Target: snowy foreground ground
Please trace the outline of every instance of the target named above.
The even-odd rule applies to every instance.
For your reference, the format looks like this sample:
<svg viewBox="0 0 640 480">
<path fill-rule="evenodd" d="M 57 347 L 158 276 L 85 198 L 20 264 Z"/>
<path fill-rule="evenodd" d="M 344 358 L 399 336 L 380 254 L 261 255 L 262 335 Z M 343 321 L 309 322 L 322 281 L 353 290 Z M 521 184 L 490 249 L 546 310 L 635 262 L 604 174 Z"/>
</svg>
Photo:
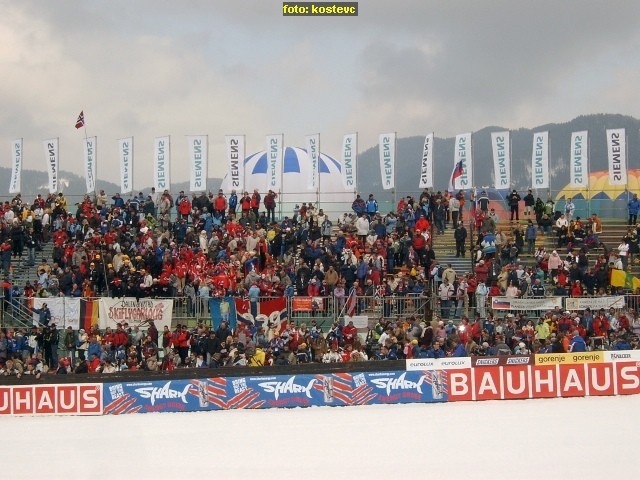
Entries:
<svg viewBox="0 0 640 480">
<path fill-rule="evenodd" d="M 372 479 L 439 478 L 458 479 L 581 479 L 634 478 L 640 465 L 638 442 L 640 438 L 640 396 L 475 402 L 270 410 L 242 410 L 196 413 L 148 414 L 96 417 L 17 417 L 0 419 L 0 428 L 5 445 L 2 450 L 2 479 L 61 479 L 88 478 L 92 480 L 121 478 L 140 479 L 341 479 L 357 475 L 357 480 Z"/>
</svg>

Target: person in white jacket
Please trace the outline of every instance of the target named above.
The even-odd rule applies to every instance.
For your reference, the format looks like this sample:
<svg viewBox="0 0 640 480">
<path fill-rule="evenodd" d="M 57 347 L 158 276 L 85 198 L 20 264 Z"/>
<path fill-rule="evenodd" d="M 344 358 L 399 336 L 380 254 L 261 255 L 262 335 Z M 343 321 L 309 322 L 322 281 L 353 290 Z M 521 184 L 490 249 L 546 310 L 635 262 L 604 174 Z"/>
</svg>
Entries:
<svg viewBox="0 0 640 480">
<path fill-rule="evenodd" d="M 356 231 L 357 229 L 357 234 L 363 246 L 366 242 L 366 238 L 369 233 L 370 227 L 370 223 L 368 218 L 363 212 L 358 218 L 355 223 Z"/>
</svg>

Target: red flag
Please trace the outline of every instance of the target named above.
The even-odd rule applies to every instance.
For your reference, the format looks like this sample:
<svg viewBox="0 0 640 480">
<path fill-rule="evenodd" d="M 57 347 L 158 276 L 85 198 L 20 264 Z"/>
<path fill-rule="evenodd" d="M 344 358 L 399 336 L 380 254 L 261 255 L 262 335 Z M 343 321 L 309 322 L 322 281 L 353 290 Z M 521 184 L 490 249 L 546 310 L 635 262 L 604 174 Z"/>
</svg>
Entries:
<svg viewBox="0 0 640 480">
<path fill-rule="evenodd" d="M 357 301 L 356 290 L 354 287 L 352 287 L 346 301 L 345 315 L 350 317 L 354 315 L 356 312 Z"/>
<path fill-rule="evenodd" d="M 77 119 L 75 126 L 76 129 L 82 128 L 83 127 L 85 122 L 84 117 L 83 111 L 81 111 Z"/>
</svg>

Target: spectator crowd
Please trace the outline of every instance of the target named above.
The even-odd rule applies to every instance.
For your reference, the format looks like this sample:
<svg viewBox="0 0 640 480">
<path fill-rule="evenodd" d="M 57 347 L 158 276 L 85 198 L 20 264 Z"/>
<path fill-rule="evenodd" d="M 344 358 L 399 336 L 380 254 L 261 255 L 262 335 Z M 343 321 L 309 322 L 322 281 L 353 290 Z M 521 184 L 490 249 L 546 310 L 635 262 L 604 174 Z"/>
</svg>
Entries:
<svg viewBox="0 0 640 480">
<path fill-rule="evenodd" d="M 522 313 L 495 319 L 489 307 L 491 296 L 523 297 L 601 295 L 613 293 L 608 281 L 609 269 L 624 267 L 638 248 L 638 231 L 633 223 L 622 242 L 629 248 L 608 249 L 598 239 L 603 225 L 595 213 L 587 222 L 575 217 L 570 198 L 563 213 L 555 211 L 552 199 L 544 203 L 529 192 L 522 199 L 516 190 L 509 195 L 510 238 L 503 232 L 502 222 L 484 191 L 474 195 L 424 190 L 417 198 L 410 196 L 400 199 L 395 210 L 383 215 L 373 194 L 364 199 L 357 195 L 351 211 L 334 220 L 313 204 L 297 206 L 291 215 L 275 220 L 278 198 L 276 192 L 230 193 L 173 194 L 153 191 L 124 199 L 118 193 L 109 198 L 103 190 L 70 207 L 63 193 L 25 202 L 20 195 L 4 203 L 0 226 L 5 302 L 10 298 L 72 296 L 183 297 L 194 307 L 199 299 L 226 296 L 250 298 L 293 296 L 331 297 L 349 309 L 348 298 L 373 297 L 388 299 L 410 295 L 432 297 L 438 308 L 432 322 L 406 316 L 395 307 L 383 308 L 383 318 L 366 333 L 332 320 L 328 331 L 320 325 L 291 322 L 282 332 L 266 326 L 253 332 L 241 324 L 233 330 L 224 322 L 218 329 L 202 324 L 192 329 L 180 324 L 172 331 L 158 332 L 151 322 L 146 331 L 137 326 L 120 325 L 113 331 L 58 330 L 47 315 L 46 303 L 37 313 L 40 325 L 31 329 L 9 329 L 0 333 L 0 361 L 4 374 L 108 372 L 126 369 L 170 370 L 177 367 L 208 367 L 372 360 L 509 353 L 514 354 L 587 348 L 636 348 L 640 324 L 634 311 L 574 312 L 551 311 L 533 320 Z M 470 249 L 475 270 L 463 275 L 437 260 L 431 242 L 450 228 L 454 230 L 457 257 L 464 257 Z M 49 241 L 53 246 L 51 259 L 43 258 L 37 265 L 37 279 L 21 287 L 12 283 L 10 274 L 13 263 L 36 265 L 36 253 Z M 538 235 L 553 236 L 557 249 L 550 252 L 536 246 Z M 587 253 L 595 248 L 604 250 L 591 267 Z M 521 201 L 526 227 L 519 223 Z M 531 262 L 521 261 L 526 247 Z M 466 215 L 474 238 L 464 224 Z"/>
</svg>

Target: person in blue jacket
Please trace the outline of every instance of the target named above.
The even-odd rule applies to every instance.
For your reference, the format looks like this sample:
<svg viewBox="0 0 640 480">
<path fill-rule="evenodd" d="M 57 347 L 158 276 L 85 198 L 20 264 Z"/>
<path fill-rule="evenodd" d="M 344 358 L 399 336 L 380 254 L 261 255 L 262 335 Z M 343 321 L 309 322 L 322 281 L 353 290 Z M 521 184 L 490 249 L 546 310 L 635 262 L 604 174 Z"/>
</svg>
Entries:
<svg viewBox="0 0 640 480">
<path fill-rule="evenodd" d="M 578 330 L 573 331 L 573 336 L 571 340 L 569 349 L 571 353 L 578 352 L 586 352 L 586 344 L 584 340 L 580 335 Z"/>
<path fill-rule="evenodd" d="M 458 340 L 457 339 L 453 352 L 451 356 L 454 357 L 467 357 L 469 356 L 466 350 L 464 345 Z"/>
<path fill-rule="evenodd" d="M 628 223 L 629 226 L 636 225 L 638 212 L 640 211 L 640 199 L 638 199 L 638 194 L 634 194 L 632 199 L 628 203 L 629 218 Z"/>
<path fill-rule="evenodd" d="M 441 358 L 445 358 L 446 356 L 445 352 L 444 351 L 441 347 L 439 341 L 434 341 L 433 344 L 432 348 L 429 349 L 427 353 L 427 358 L 432 358 L 436 359 Z"/>
</svg>

